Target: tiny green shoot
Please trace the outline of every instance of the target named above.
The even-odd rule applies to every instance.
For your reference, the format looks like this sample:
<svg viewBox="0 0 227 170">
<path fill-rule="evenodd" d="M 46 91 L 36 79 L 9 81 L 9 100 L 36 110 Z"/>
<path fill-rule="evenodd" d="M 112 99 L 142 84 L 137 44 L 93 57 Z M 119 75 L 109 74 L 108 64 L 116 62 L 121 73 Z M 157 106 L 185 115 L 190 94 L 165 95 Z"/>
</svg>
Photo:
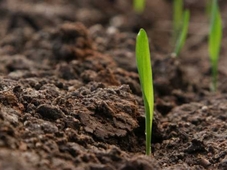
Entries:
<svg viewBox="0 0 227 170">
<path fill-rule="evenodd" d="M 207 0 L 206 2 L 205 11 L 208 16 L 212 15 L 211 14 L 212 2 L 212 0 Z"/>
<path fill-rule="evenodd" d="M 190 18 L 190 14 L 189 10 L 184 10 L 183 7 L 183 0 L 174 0 L 173 3 L 173 42 L 171 43 L 175 44 L 173 53 L 172 54 L 173 57 L 175 57 L 179 56 L 179 54 L 184 45 L 187 35 L 189 23 Z"/>
<path fill-rule="evenodd" d="M 178 56 L 185 42 L 187 35 L 189 24 L 190 17 L 190 13 L 189 10 L 185 10 L 183 14 L 183 22 L 182 29 L 176 42 L 175 48 L 174 51 L 175 56 Z"/>
<path fill-rule="evenodd" d="M 182 23 L 183 6 L 183 0 L 174 0 L 173 3 L 173 41 L 176 42 L 178 35 L 181 29 Z"/>
<path fill-rule="evenodd" d="M 141 86 L 143 97 L 145 109 L 145 124 L 146 144 L 146 154 L 149 155 L 151 154 L 151 146 L 152 126 L 154 107 L 154 99 L 153 84 L 152 73 L 150 57 L 150 52 L 148 38 L 145 30 L 141 28 L 137 36 L 136 43 L 136 57 L 137 65 L 139 76 Z"/>
<path fill-rule="evenodd" d="M 142 13 L 144 11 L 145 5 L 145 0 L 133 0 L 133 4 L 134 10 L 138 13 Z"/>
<path fill-rule="evenodd" d="M 210 27 L 209 36 L 209 40 L 208 47 L 209 55 L 211 63 L 212 75 L 212 88 L 211 86 L 212 91 L 216 91 L 217 87 L 217 82 L 218 66 L 218 62 L 220 50 L 221 45 L 222 33 L 222 23 L 220 11 L 219 9 L 217 0 L 213 0 L 212 4 L 211 15 Z"/>
</svg>

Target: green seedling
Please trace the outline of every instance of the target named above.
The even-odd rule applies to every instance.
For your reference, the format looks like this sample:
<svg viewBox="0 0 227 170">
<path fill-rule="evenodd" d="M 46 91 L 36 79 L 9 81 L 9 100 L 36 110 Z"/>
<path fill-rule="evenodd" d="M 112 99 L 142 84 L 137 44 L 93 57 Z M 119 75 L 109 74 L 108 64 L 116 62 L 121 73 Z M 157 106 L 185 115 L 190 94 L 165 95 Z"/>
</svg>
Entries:
<svg viewBox="0 0 227 170">
<path fill-rule="evenodd" d="M 212 0 L 207 0 L 206 3 L 205 11 L 208 16 L 212 15 L 211 14 L 212 2 Z"/>
<path fill-rule="evenodd" d="M 145 110 L 145 124 L 146 144 L 146 154 L 149 155 L 151 154 L 151 144 L 152 128 L 152 124 L 154 108 L 154 97 L 153 86 L 152 71 L 151 66 L 150 55 L 149 44 L 146 32 L 144 29 L 140 29 L 140 30 L 137 36 L 136 43 L 136 57 L 137 65 L 139 76 L 142 92 L 144 102 Z"/>
<path fill-rule="evenodd" d="M 212 4 L 211 15 L 210 27 L 209 36 L 209 40 L 208 47 L 209 55 L 211 63 L 212 75 L 212 88 L 211 86 L 212 91 L 216 91 L 217 87 L 217 82 L 218 66 L 218 62 L 221 45 L 222 33 L 222 23 L 220 11 L 218 5 L 217 0 L 213 0 Z"/>
<path fill-rule="evenodd" d="M 174 0 L 173 7 L 173 43 L 175 44 L 173 56 L 176 57 L 178 56 L 183 46 L 184 46 L 187 35 L 189 23 L 190 18 L 190 14 L 189 10 L 183 10 L 183 0 Z"/>
<path fill-rule="evenodd" d="M 145 0 L 134 0 L 133 3 L 134 10 L 138 13 L 142 13 L 144 11 L 145 5 Z"/>
<path fill-rule="evenodd" d="M 176 42 L 175 48 L 174 51 L 175 56 L 178 56 L 182 48 L 185 43 L 185 42 L 187 35 L 189 24 L 190 17 L 190 13 L 189 10 L 185 10 L 183 16 L 183 24 L 182 29 Z"/>
<path fill-rule="evenodd" d="M 173 38 L 174 42 L 176 42 L 178 35 L 181 29 L 182 23 L 183 6 L 183 1 L 181 0 L 174 0 L 173 3 Z"/>
</svg>

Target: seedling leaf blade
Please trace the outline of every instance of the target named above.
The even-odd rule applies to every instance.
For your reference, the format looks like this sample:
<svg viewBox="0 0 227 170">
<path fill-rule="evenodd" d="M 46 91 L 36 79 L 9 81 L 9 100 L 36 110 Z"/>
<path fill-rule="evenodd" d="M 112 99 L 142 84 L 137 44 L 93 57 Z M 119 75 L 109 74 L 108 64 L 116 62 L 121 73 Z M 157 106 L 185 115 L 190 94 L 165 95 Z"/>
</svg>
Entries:
<svg viewBox="0 0 227 170">
<path fill-rule="evenodd" d="M 209 36 L 209 40 L 208 47 L 211 64 L 212 70 L 212 90 L 215 91 L 216 91 L 217 87 L 217 76 L 218 62 L 220 50 L 221 45 L 222 33 L 222 24 L 221 15 L 218 6 L 217 0 L 213 0 L 213 2 L 211 12 L 211 22 Z"/>
<path fill-rule="evenodd" d="M 182 21 L 183 5 L 183 0 L 174 0 L 173 3 L 173 28 L 174 30 L 173 35 L 173 39 L 175 43 L 177 39 L 177 36 L 179 33 L 182 26 Z"/>
<path fill-rule="evenodd" d="M 145 5 L 145 0 L 134 0 L 133 2 L 134 10 L 138 13 L 142 13 L 144 11 Z"/>
<path fill-rule="evenodd" d="M 144 29 L 140 29 L 140 30 L 137 36 L 136 45 L 136 58 L 138 71 L 141 85 L 144 102 L 145 109 L 146 123 L 145 121 L 146 139 L 146 154 L 150 156 L 151 150 L 152 123 L 153 117 L 154 105 L 154 101 L 153 84 L 152 73 L 150 57 L 149 43 L 148 40 L 147 35 Z"/>
<path fill-rule="evenodd" d="M 189 10 L 185 10 L 183 14 L 183 22 L 182 29 L 176 43 L 175 50 L 174 49 L 175 56 L 178 56 L 185 42 L 187 36 L 189 24 L 190 17 L 190 13 Z"/>
</svg>

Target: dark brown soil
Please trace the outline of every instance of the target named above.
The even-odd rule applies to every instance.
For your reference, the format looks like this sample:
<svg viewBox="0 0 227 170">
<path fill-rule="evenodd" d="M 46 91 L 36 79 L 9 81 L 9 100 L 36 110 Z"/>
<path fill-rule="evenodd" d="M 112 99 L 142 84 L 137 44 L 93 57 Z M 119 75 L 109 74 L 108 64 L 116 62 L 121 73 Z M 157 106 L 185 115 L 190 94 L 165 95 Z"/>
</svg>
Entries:
<svg viewBox="0 0 227 170">
<path fill-rule="evenodd" d="M 172 47 L 170 43 L 171 37 L 171 1 L 164 0 L 154 1 L 148 1 L 146 9 L 143 14 L 139 15 L 132 10 L 132 1 L 112 0 L 51 0 L 45 1 L 29 0 L 0 0 L 0 148 L 0 170 L 128 170 L 176 170 L 227 169 L 227 70 L 226 45 L 227 37 L 225 23 L 227 12 L 227 4 L 224 0 L 220 2 L 224 24 L 223 29 L 224 33 L 219 68 L 218 92 L 210 92 L 210 67 L 207 46 L 208 20 L 204 10 L 205 1 L 186 1 L 185 7 L 190 8 L 192 15 L 187 42 L 179 58 L 175 59 L 170 57 Z M 155 116 L 153 124 L 152 149 L 152 156 L 145 156 L 144 110 L 139 81 L 135 60 L 135 42 L 136 34 L 141 27 L 146 29 L 150 38 L 155 90 Z"/>
</svg>

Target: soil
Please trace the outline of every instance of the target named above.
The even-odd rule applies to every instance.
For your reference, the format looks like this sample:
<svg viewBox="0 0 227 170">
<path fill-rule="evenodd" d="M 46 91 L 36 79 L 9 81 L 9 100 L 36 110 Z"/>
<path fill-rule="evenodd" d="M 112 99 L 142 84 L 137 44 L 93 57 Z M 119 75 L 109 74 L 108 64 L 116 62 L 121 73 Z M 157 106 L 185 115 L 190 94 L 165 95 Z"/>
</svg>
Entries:
<svg viewBox="0 0 227 170">
<path fill-rule="evenodd" d="M 207 45 L 209 23 L 205 10 L 205 1 L 185 1 L 185 6 L 191 10 L 191 20 L 187 42 L 178 59 L 170 56 L 173 46 L 171 40 L 171 31 L 172 1 L 163 0 L 155 1 L 148 1 L 145 11 L 141 14 L 136 14 L 132 7 L 132 1 L 112 0 L 54 0 L 43 1 L 33 0 L 0 0 L 0 148 L 0 170 L 144 170 L 175 170 L 227 169 L 227 66 L 226 49 L 227 33 L 225 20 L 227 15 L 227 3 L 223 0 L 220 3 L 223 19 L 223 39 L 218 72 L 218 89 L 215 93 L 210 91 L 211 76 Z M 135 41 L 137 32 L 141 27 L 145 28 L 150 38 L 151 54 L 153 68 L 155 97 L 155 115 L 153 123 L 152 144 L 152 156 L 145 156 L 144 109 L 135 59 Z"/>
</svg>

